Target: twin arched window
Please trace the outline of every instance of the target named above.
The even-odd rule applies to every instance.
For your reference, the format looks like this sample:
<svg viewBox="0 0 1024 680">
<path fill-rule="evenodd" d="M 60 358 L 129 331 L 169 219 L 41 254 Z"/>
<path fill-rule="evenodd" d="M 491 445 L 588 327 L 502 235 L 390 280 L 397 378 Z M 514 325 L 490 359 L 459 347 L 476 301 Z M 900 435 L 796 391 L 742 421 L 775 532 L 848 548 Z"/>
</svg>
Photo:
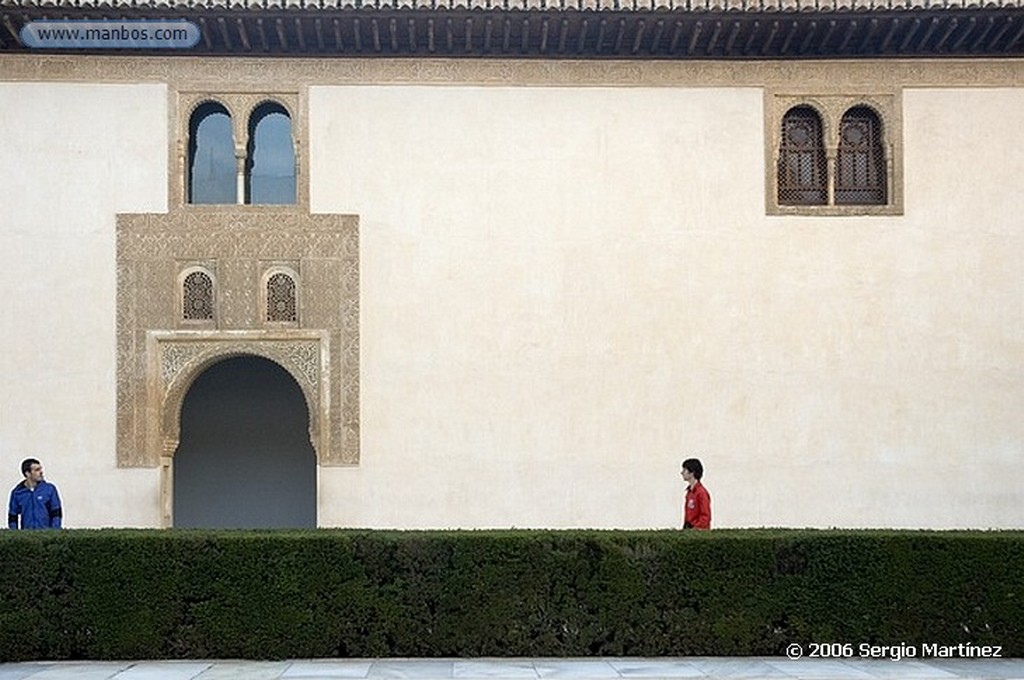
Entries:
<svg viewBox="0 0 1024 680">
<path fill-rule="evenodd" d="M 260 303 L 262 320 L 266 323 L 288 325 L 297 325 L 299 320 L 298 275 L 288 267 L 275 266 L 265 272 L 261 280 L 261 288 Z M 193 266 L 182 271 L 178 278 L 180 290 L 180 318 L 183 323 L 190 325 L 197 324 L 201 327 L 209 327 L 215 323 L 216 301 L 216 282 L 212 272 L 201 266 Z"/>
<path fill-rule="evenodd" d="M 821 118 L 818 112 L 810 106 L 798 106 L 789 110 L 783 118 L 778 161 L 778 204 L 784 205 L 884 205 L 887 201 L 887 163 L 882 125 L 878 115 L 868 106 L 856 106 L 848 109 L 842 117 L 834 145 L 835 153 L 834 165 L 829 162 Z"/>
<path fill-rule="evenodd" d="M 244 159 L 237 158 L 231 115 L 225 106 L 216 102 L 206 102 L 197 107 L 190 117 L 188 155 L 188 202 L 194 204 L 292 204 L 296 202 L 296 162 L 291 119 L 286 109 L 279 103 L 271 101 L 259 105 L 250 113 L 247 130 L 247 142 Z"/>
</svg>

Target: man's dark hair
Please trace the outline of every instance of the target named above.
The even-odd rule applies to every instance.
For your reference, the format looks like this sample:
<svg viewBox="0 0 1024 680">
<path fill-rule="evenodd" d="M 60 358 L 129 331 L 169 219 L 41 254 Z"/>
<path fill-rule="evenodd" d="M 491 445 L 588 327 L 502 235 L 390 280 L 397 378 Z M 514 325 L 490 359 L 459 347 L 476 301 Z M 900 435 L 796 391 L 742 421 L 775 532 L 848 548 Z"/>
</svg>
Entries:
<svg viewBox="0 0 1024 680">
<path fill-rule="evenodd" d="M 27 474 L 30 470 L 33 465 L 37 465 L 41 464 L 39 460 L 32 458 L 28 458 L 23 461 L 21 465 L 21 470 L 23 475 Z"/>
<path fill-rule="evenodd" d="M 703 475 L 703 467 L 701 461 L 695 458 L 690 458 L 683 461 L 682 467 L 693 474 L 697 480 L 701 480 Z"/>
</svg>

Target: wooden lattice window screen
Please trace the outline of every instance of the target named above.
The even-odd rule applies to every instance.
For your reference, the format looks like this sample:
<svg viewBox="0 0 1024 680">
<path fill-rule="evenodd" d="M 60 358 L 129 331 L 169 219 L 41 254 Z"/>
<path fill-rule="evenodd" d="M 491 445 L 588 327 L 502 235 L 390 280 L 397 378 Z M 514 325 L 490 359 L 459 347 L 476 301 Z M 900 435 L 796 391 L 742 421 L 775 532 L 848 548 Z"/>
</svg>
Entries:
<svg viewBox="0 0 1024 680">
<path fill-rule="evenodd" d="M 266 321 L 271 322 L 293 323 L 297 322 L 297 300 L 295 280 L 287 274 L 279 272 L 268 277 L 266 285 Z"/>
<path fill-rule="evenodd" d="M 213 281 L 209 275 L 201 271 L 194 271 L 185 276 L 182 285 L 182 318 L 187 321 L 207 321 L 214 319 L 214 307 L 213 296 L 214 292 Z"/>
<path fill-rule="evenodd" d="M 822 125 L 818 113 L 810 107 L 800 106 L 792 109 L 783 117 L 778 169 L 778 201 L 780 205 L 823 205 L 827 203 L 827 167 L 825 151 L 822 141 Z"/>
<path fill-rule="evenodd" d="M 887 199 L 886 163 L 879 118 L 872 110 L 865 107 L 854 107 L 844 115 L 841 122 L 837 161 L 837 172 L 835 194 L 836 205 L 866 205 L 885 204 Z"/>
</svg>

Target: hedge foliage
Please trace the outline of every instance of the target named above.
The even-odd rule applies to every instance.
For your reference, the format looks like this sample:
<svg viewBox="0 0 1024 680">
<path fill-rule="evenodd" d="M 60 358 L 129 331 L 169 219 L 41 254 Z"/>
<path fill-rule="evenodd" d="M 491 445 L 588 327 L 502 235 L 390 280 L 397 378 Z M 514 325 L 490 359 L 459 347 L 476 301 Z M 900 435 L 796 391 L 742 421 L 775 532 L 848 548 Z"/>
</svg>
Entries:
<svg viewBox="0 0 1024 680">
<path fill-rule="evenodd" d="M 225 532 L 110 530 L 1 533 L 0 660 L 51 659 L 557 656 L 779 655 L 790 642 L 990 644 L 1003 646 L 1004 656 L 1024 656 L 1024 533 L 770 530 L 662 531 L 499 531 L 401 532 L 379 531 Z"/>
</svg>

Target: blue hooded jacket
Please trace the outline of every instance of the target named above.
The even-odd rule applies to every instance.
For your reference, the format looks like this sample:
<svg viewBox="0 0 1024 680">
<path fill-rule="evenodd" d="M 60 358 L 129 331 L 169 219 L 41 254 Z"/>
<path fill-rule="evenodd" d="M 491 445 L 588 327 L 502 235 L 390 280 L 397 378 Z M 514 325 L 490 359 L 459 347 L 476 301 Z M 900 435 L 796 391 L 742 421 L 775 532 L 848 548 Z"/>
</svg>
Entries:
<svg viewBox="0 0 1024 680">
<path fill-rule="evenodd" d="M 62 518 L 62 509 L 61 502 L 56 486 L 45 481 L 40 481 L 34 489 L 30 490 L 23 481 L 12 490 L 9 505 L 8 525 L 10 529 L 15 530 L 19 528 L 19 515 L 21 529 L 34 529 L 61 528 Z"/>
</svg>

